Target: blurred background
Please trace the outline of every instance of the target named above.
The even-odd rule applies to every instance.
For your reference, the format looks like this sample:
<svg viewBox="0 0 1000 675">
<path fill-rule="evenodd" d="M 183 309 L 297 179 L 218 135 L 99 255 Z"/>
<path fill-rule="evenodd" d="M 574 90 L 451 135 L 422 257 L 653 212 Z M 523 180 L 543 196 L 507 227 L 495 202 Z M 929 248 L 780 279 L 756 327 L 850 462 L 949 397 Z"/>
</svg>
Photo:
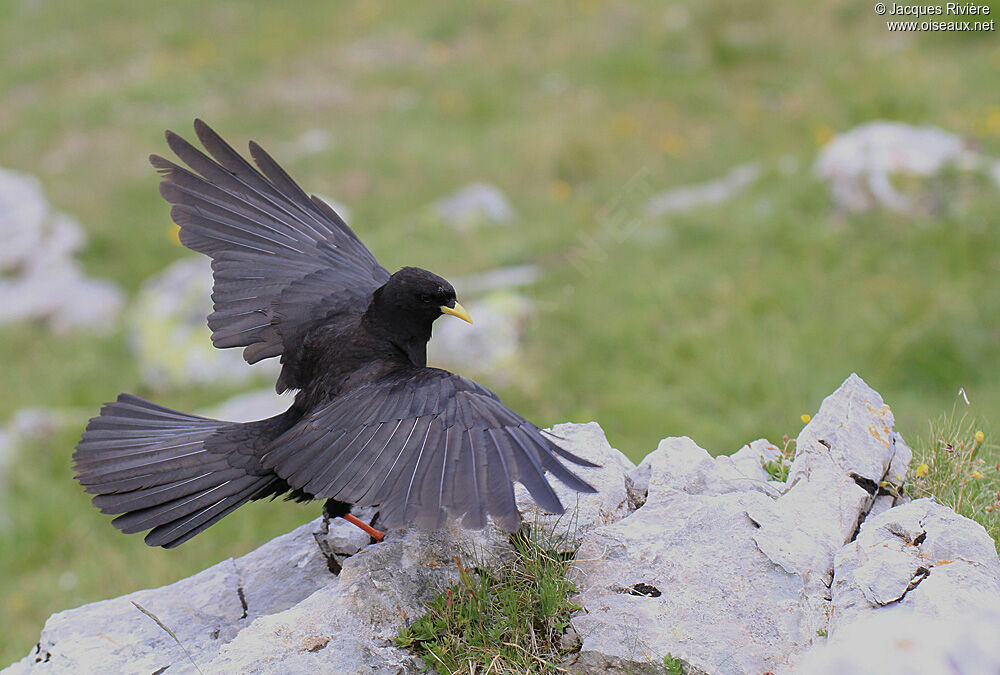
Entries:
<svg viewBox="0 0 1000 675">
<path fill-rule="evenodd" d="M 180 247 L 146 155 L 165 152 L 164 128 L 192 137 L 191 121 L 202 117 L 241 150 L 252 137 L 270 151 L 308 191 L 329 197 L 385 266 L 423 265 L 453 280 L 478 327 L 437 322 L 431 360 L 477 378 L 538 424 L 598 420 L 613 444 L 637 461 L 667 435 L 688 435 L 714 453 L 730 453 L 754 438 L 793 436 L 826 395 L 855 370 L 891 404 L 906 439 L 925 432 L 928 418 L 953 408 L 962 387 L 975 412 L 996 420 L 1000 394 L 1000 111 L 996 87 L 1000 50 L 996 32 L 891 34 L 866 2 L 421 2 L 389 1 L 250 3 L 0 0 L 0 598 L 0 666 L 26 654 L 51 612 L 173 580 L 250 549 L 320 514 L 320 505 L 250 504 L 177 550 L 147 549 L 139 536 L 122 537 L 73 482 L 69 457 L 86 419 L 124 390 L 172 407 L 235 419 L 269 415 L 287 403 L 272 397 L 274 367 L 244 365 L 237 351 L 214 352 L 205 325 L 210 277 L 204 260 Z"/>
</svg>

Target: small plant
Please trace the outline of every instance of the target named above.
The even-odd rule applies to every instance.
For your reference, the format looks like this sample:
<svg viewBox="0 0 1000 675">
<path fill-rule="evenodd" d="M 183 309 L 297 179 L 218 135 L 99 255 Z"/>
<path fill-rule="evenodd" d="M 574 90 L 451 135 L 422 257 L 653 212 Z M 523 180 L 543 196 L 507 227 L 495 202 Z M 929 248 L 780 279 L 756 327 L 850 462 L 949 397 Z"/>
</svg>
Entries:
<svg viewBox="0 0 1000 675">
<path fill-rule="evenodd" d="M 395 643 L 420 655 L 428 666 L 441 672 L 477 672 L 481 670 L 496 673 L 555 672 L 566 649 L 561 647 L 560 640 L 569 625 L 571 613 L 578 608 L 568 601 L 577 588 L 565 578 L 572 557 L 560 552 L 556 542 L 536 530 L 531 533 L 519 530 L 510 538 L 516 554 L 512 561 L 498 569 L 489 569 L 484 565 L 468 568 L 456 557 L 460 580 L 432 600 L 426 614 L 401 630 Z"/>
<path fill-rule="evenodd" d="M 786 434 L 783 438 L 783 445 L 780 451 L 780 457 L 775 460 L 766 461 L 761 457 L 761 465 L 773 481 L 786 482 L 788 477 L 792 461 L 794 459 L 795 451 L 794 446 L 796 442 L 796 438 L 791 438 Z"/>
<path fill-rule="evenodd" d="M 1000 453 L 984 429 L 986 425 L 972 416 L 964 414 L 957 418 L 954 410 L 950 413 L 930 422 L 928 436 L 917 441 L 904 486 L 905 493 L 914 498 L 933 496 L 938 502 L 983 525 L 995 542 L 1000 539 Z"/>
<path fill-rule="evenodd" d="M 667 675 L 683 675 L 684 671 L 683 667 L 684 663 L 679 659 L 674 657 L 669 653 L 663 658 L 664 670 Z"/>
</svg>

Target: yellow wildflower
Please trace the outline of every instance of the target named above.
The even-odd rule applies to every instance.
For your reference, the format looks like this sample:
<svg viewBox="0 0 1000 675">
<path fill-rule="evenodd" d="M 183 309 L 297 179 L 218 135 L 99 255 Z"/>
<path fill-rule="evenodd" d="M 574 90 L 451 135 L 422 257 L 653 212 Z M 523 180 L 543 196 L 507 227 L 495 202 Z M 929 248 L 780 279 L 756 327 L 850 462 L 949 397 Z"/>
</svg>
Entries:
<svg viewBox="0 0 1000 675">
<path fill-rule="evenodd" d="M 565 202 L 572 196 L 572 188 L 566 181 L 560 180 L 556 180 L 549 184 L 548 189 L 549 198 L 557 202 Z"/>
<path fill-rule="evenodd" d="M 978 472 L 973 472 L 972 477 L 976 479 L 980 479 L 982 478 L 982 474 L 981 473 L 977 471 Z"/>
<path fill-rule="evenodd" d="M 803 423 L 807 423 L 811 420 L 811 416 L 808 414 L 803 414 L 799 417 Z"/>
<path fill-rule="evenodd" d="M 834 129 L 828 125 L 824 124 L 817 129 L 814 134 L 815 140 L 817 146 L 822 146 L 826 144 L 834 137 L 835 133 Z"/>
<path fill-rule="evenodd" d="M 984 432 L 978 429 L 975 433 L 974 438 L 977 443 L 981 443 L 984 441 L 985 437 Z"/>
<path fill-rule="evenodd" d="M 926 463 L 922 463 L 917 466 L 915 473 L 916 477 L 921 477 L 927 475 L 929 472 L 929 467 Z"/>
</svg>

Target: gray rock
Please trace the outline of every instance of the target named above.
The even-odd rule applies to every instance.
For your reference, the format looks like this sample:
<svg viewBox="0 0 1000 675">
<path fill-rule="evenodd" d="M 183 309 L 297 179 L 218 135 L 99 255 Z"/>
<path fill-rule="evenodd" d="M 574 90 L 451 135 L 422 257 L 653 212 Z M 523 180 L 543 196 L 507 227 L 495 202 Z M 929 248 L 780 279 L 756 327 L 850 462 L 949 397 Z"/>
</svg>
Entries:
<svg viewBox="0 0 1000 675">
<path fill-rule="evenodd" d="M 246 556 L 224 561 L 198 574 L 161 588 L 142 591 L 55 614 L 47 621 L 38 645 L 25 659 L 13 665 L 9 672 L 154 672 L 166 666 L 185 672 L 194 670 L 184 649 L 202 666 L 257 617 L 285 610 L 328 583 L 332 576 L 311 535 L 319 523 L 314 521 L 274 540 Z M 153 615 L 176 635 L 183 648 L 160 626 L 134 606 L 133 601 Z"/>
<path fill-rule="evenodd" d="M 698 184 L 674 188 L 653 196 L 645 204 L 645 214 L 650 217 L 657 217 L 673 213 L 686 211 L 703 206 L 720 204 L 732 198 L 747 188 L 759 178 L 761 173 L 759 166 L 754 163 L 735 166 L 725 176 Z"/>
<path fill-rule="evenodd" d="M 796 672 L 818 675 L 842 675 L 846 673 L 905 673 L 909 675 L 938 675 L 942 673 L 976 674 L 1000 672 L 1000 642 L 996 638 L 996 627 L 1000 621 L 1000 613 L 980 614 L 962 614 L 940 619 L 910 612 L 901 608 L 887 608 L 846 626 L 826 642 L 819 644 L 805 655 L 797 665 Z"/>
<path fill-rule="evenodd" d="M 779 448 L 765 439 L 758 439 L 742 447 L 729 457 L 733 464 L 734 468 L 749 479 L 758 481 L 771 482 L 771 477 L 764 468 L 764 464 L 770 462 L 779 462 L 788 465 Z"/>
<path fill-rule="evenodd" d="M 890 605 L 930 619 L 951 621 L 979 615 L 987 616 L 1000 606 L 1000 565 L 994 543 L 982 526 L 929 499 L 919 499 L 870 517 L 865 521 L 857 538 L 841 549 L 836 556 L 832 590 L 833 611 L 830 624 L 830 636 L 836 635 L 840 630 Z"/>
<path fill-rule="evenodd" d="M 308 671 L 350 673 L 381 673 L 420 672 L 423 663 L 411 654 L 392 645 L 404 621 L 422 615 L 424 603 L 459 578 L 454 556 L 476 556 L 488 562 L 507 551 L 506 537 L 492 528 L 477 533 L 450 527 L 435 531 L 402 530 L 387 533 L 385 541 L 345 560 L 340 575 L 331 579 L 323 588 L 289 610 L 258 619 L 222 649 L 208 667 L 211 672 L 287 673 Z"/>
<path fill-rule="evenodd" d="M 790 653 L 809 643 L 825 617 L 802 605 L 802 580 L 771 562 L 752 540 L 758 530 L 746 514 L 749 509 L 772 502 L 772 498 L 750 487 L 753 483 L 740 479 L 687 439 L 667 439 L 653 455 L 679 458 L 685 463 L 676 476 L 667 461 L 645 461 L 638 468 L 650 467 L 646 503 L 629 517 L 598 530 L 595 537 L 581 546 L 575 567 L 581 592 L 578 602 L 587 610 L 571 622 L 583 640 L 580 658 L 589 663 L 612 657 L 633 669 L 661 661 L 669 653 L 698 668 L 714 673 L 770 671 L 785 662 Z"/>
<path fill-rule="evenodd" d="M 738 456 L 713 458 L 688 438 L 668 438 L 631 473 L 636 490 L 646 489 L 645 503 L 629 517 L 599 529 L 580 549 L 576 567 L 585 613 L 572 620 L 582 639 L 581 660 L 612 658 L 631 667 L 658 662 L 668 653 L 712 674 L 784 670 L 825 631 L 832 607 L 827 597 L 836 552 L 849 541 L 875 499 L 851 475 L 874 486 L 905 464 L 910 452 L 891 431 L 892 415 L 877 394 L 853 374 L 823 405 L 801 434 L 787 485 L 775 484 L 760 467 L 761 456 L 774 456 L 776 449 L 763 441 L 750 445 Z"/>
<path fill-rule="evenodd" d="M 289 408 L 294 401 L 294 393 L 288 392 L 280 395 L 276 393 L 273 386 L 236 395 L 211 408 L 197 413 L 215 419 L 239 422 L 246 422 L 264 419 L 280 414 Z"/>
<path fill-rule="evenodd" d="M 54 212 L 45 198 L 40 182 L 31 175 L 0 169 L 0 324 L 32 320 L 42 320 L 59 333 L 79 329 L 106 331 L 111 329 L 123 303 L 123 293 L 115 284 L 85 276 L 74 256 L 84 243 L 83 230 L 77 222 L 64 214 Z"/>
<path fill-rule="evenodd" d="M 240 384 L 255 377 L 276 379 L 280 366 L 276 359 L 268 359 L 251 368 L 244 360 L 240 349 L 216 349 L 211 342 L 211 333 L 207 325 L 207 316 L 212 312 L 211 289 L 213 284 L 210 258 L 198 255 L 179 260 L 142 285 L 129 311 L 129 331 L 130 343 L 139 363 L 142 375 L 147 384 L 156 387 L 215 383 Z"/>
<path fill-rule="evenodd" d="M 55 614 L 47 622 L 36 650 L 5 672 L 153 672 L 166 666 L 181 673 L 196 670 L 186 653 L 162 628 L 132 605 L 135 600 L 175 633 L 195 663 L 205 672 L 278 673 L 298 672 L 379 673 L 420 672 L 424 664 L 410 653 L 393 646 L 401 625 L 422 615 L 425 603 L 459 577 L 455 556 L 492 565 L 513 555 L 507 534 L 490 525 L 482 531 L 468 531 L 454 525 L 435 531 L 408 529 L 390 531 L 382 543 L 370 546 L 368 537 L 341 519 L 325 521 L 321 517 L 238 559 L 225 561 L 192 577 L 158 589 L 147 590 Z M 617 494 L 624 494 L 625 471 L 631 464 L 608 446 L 600 427 L 592 425 L 560 425 L 555 430 L 572 451 L 598 461 L 619 464 Z M 596 499 L 587 508 L 596 515 L 605 507 Z M 370 521 L 373 509 L 358 509 L 355 514 Z"/>
<path fill-rule="evenodd" d="M 575 551 L 598 527 L 621 520 L 637 508 L 635 492 L 630 474 L 636 466 L 619 451 L 611 447 L 600 425 L 595 422 L 585 424 L 562 424 L 552 427 L 550 438 L 560 446 L 601 465 L 597 468 L 572 466 L 575 472 L 599 491 L 593 494 L 578 493 L 566 487 L 557 479 L 552 480 L 553 487 L 567 511 L 564 515 L 547 514 L 536 506 L 524 486 L 516 485 L 515 496 L 524 521 L 534 528 L 540 528 L 555 535 L 554 542 L 566 551 Z"/>
<path fill-rule="evenodd" d="M 494 382 L 505 383 L 518 375 L 521 350 L 521 334 L 523 323 L 533 311 L 534 303 L 526 297 L 515 292 L 498 290 L 466 305 L 475 323 L 471 326 L 465 322 L 452 320 L 438 321 L 434 327 L 434 338 L 428 345 L 428 358 L 430 362 L 460 372 L 483 376 Z"/>
<path fill-rule="evenodd" d="M 481 224 L 505 224 L 515 221 L 515 212 L 503 192 L 496 186 L 486 183 L 471 183 L 435 203 L 434 208 L 438 215 L 454 227 L 462 229 Z"/>
<path fill-rule="evenodd" d="M 561 665 L 571 672 L 661 673 L 669 653 L 686 673 L 995 672 L 1000 664 L 1000 649 L 994 635 L 1000 601 L 1000 563 L 993 542 L 980 526 L 927 499 L 901 503 L 893 495 L 912 455 L 893 427 L 892 413 L 879 396 L 854 374 L 826 399 L 800 435 L 787 484 L 771 481 L 760 462 L 779 460 L 780 451 L 764 439 L 752 442 L 730 457 L 712 457 L 688 438 L 666 438 L 637 467 L 610 446 L 598 424 L 556 426 L 551 430 L 556 443 L 603 466 L 579 471 L 600 493 L 579 496 L 553 481 L 569 512 L 561 518 L 539 512 L 519 486 L 516 496 L 526 522 L 579 549 L 570 573 L 579 590 L 579 611 L 563 644 L 580 648 Z M 377 545 L 344 521 L 318 519 L 237 560 L 229 560 L 179 583 L 52 615 L 37 649 L 8 672 L 53 672 L 195 670 L 187 655 L 155 622 L 130 604 L 134 599 L 172 629 L 204 672 L 284 673 L 288 672 L 417 673 L 424 664 L 393 643 L 401 626 L 422 614 L 426 602 L 458 577 L 456 554 L 491 565 L 511 559 L 509 537 L 493 527 L 471 532 L 452 526 L 436 531 L 396 530 Z M 358 516 L 370 520 L 374 512 L 358 510 Z"/>
<path fill-rule="evenodd" d="M 454 286 L 462 297 L 465 293 L 473 294 L 482 293 L 497 290 L 504 290 L 534 284 L 540 276 L 540 269 L 534 265 L 519 265 L 497 268 L 480 274 L 454 279 Z"/>
<path fill-rule="evenodd" d="M 959 136 L 932 126 L 917 127 L 900 122 L 872 121 L 837 135 L 823 147 L 813 166 L 814 173 L 828 183 L 834 202 L 840 209 L 850 212 L 863 212 L 879 206 L 895 211 L 904 212 L 912 211 L 915 205 L 912 199 L 893 188 L 891 177 L 895 174 L 918 176 L 932 176 L 950 164 L 963 169 L 979 170 L 984 168 L 982 159 L 970 151 Z"/>
<path fill-rule="evenodd" d="M 900 471 L 904 473 L 912 452 L 891 429 L 894 421 L 891 411 L 878 394 L 853 373 L 836 391 L 824 400 L 819 411 L 798 435 L 795 458 L 789 473 L 786 491 L 773 503 L 749 510 L 748 516 L 761 527 L 753 540 L 774 563 L 802 578 L 812 602 L 819 602 L 826 593 L 833 571 L 833 558 L 837 550 L 851 540 L 872 505 L 879 485 Z"/>
</svg>

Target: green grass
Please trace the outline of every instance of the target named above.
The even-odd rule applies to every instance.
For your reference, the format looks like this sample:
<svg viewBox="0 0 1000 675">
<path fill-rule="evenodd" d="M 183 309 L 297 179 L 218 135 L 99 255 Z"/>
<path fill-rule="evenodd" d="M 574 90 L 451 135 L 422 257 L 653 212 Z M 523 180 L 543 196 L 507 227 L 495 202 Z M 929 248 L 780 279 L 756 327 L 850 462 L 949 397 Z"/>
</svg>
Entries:
<svg viewBox="0 0 1000 675">
<path fill-rule="evenodd" d="M 827 190 L 808 171 L 819 144 L 833 133 L 878 118 L 937 125 L 966 137 L 982 153 L 1000 157 L 1000 113 L 994 91 L 1000 53 L 994 35 L 890 35 L 865 2 L 583 2 L 521 3 L 367 0 L 340 3 L 178 2 L 157 6 L 110 0 L 65 4 L 0 0 L 0 166 L 37 175 L 54 205 L 80 219 L 90 239 L 80 257 L 88 273 L 120 282 L 128 292 L 185 253 L 170 241 L 168 212 L 145 156 L 164 151 L 163 128 L 189 133 L 192 118 L 202 116 L 242 148 L 251 136 L 270 150 L 306 187 L 350 205 L 354 227 L 389 269 L 416 263 L 452 278 L 507 264 L 536 263 L 543 276 L 528 292 L 537 308 L 526 328 L 521 372 L 497 389 L 507 403 L 540 424 L 597 419 L 613 444 L 637 460 L 666 435 L 687 434 L 715 453 L 730 452 L 755 437 L 780 438 L 855 370 L 892 405 L 899 428 L 909 440 L 964 387 L 984 415 L 995 420 L 1000 398 L 1000 214 L 995 186 L 950 174 L 927 187 L 931 207 L 914 216 L 880 212 L 846 217 L 833 209 Z M 176 551 L 147 550 L 138 537 L 122 538 L 79 492 L 68 466 L 75 435 L 102 402 L 128 390 L 189 411 L 234 393 L 223 386 L 157 391 L 142 384 L 121 325 L 105 336 L 56 336 L 33 324 L 0 329 L 0 421 L 28 405 L 80 410 L 79 425 L 21 450 L 0 500 L 11 521 L 0 540 L 0 664 L 27 653 L 45 617 L 60 609 L 172 580 L 255 546 L 319 512 L 317 508 L 280 504 L 251 505 Z M 520 215 L 516 225 L 457 233 L 428 215 L 425 205 L 473 179 L 497 184 Z M 644 200 L 661 190 L 718 176 L 744 161 L 761 161 L 764 178 L 727 204 L 657 219 L 643 216 Z M 319 128 L 331 134 L 327 150 L 303 155 L 293 143 L 305 131 Z M 775 169 L 786 155 L 800 166 L 789 175 Z"/>
<path fill-rule="evenodd" d="M 930 421 L 927 434 L 919 438 L 914 446 L 914 455 L 906 478 L 905 489 L 907 494 L 915 498 L 930 497 L 960 514 L 983 525 L 1000 550 L 1000 448 L 993 442 L 987 421 L 965 412 L 960 413 L 953 409 L 951 413 Z"/>
<path fill-rule="evenodd" d="M 514 558 L 498 568 L 481 564 L 468 568 L 456 557 L 461 580 L 440 594 L 429 604 L 426 614 L 401 629 L 396 646 L 409 649 L 422 657 L 429 668 L 442 672 L 538 673 L 557 672 L 564 652 L 559 642 L 568 627 L 571 613 L 578 608 L 568 601 L 577 588 L 565 578 L 571 558 L 551 535 L 534 528 L 514 533 L 510 538 L 515 554 Z"/>
</svg>

